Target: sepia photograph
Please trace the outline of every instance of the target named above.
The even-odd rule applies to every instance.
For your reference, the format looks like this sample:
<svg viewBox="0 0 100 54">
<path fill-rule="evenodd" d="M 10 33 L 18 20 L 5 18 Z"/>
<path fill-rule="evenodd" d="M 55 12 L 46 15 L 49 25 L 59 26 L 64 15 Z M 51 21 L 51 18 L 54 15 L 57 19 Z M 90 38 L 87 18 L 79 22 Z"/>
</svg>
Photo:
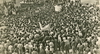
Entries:
<svg viewBox="0 0 100 54">
<path fill-rule="evenodd" d="M 0 0 L 0 54 L 100 54 L 100 4 L 100 0 Z"/>
</svg>

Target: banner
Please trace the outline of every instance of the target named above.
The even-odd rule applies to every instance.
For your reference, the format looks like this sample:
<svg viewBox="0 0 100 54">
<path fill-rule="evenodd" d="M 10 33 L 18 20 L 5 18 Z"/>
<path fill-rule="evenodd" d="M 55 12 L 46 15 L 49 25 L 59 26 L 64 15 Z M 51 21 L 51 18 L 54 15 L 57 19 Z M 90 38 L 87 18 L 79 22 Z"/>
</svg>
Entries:
<svg viewBox="0 0 100 54">
<path fill-rule="evenodd" d="M 42 26 L 42 25 L 39 21 L 40 30 L 43 31 L 49 31 L 53 28 L 50 28 L 50 24 L 46 25 L 43 27 Z"/>
</svg>

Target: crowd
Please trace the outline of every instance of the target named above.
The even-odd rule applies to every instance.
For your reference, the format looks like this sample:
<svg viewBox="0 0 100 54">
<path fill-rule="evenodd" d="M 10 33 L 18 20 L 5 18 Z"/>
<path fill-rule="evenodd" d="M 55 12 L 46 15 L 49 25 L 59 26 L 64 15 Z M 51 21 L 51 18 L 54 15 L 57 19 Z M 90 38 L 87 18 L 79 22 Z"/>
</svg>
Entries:
<svg viewBox="0 0 100 54">
<path fill-rule="evenodd" d="M 88 4 L 84 5 L 80 3 L 76 2 L 68 2 L 70 3 L 65 3 L 57 4 L 62 6 L 62 10 L 59 12 L 55 12 L 54 5 L 51 5 L 47 3 L 44 5 L 40 7 L 34 8 L 30 7 L 18 10 L 17 14 L 15 15 L 3 16 L 0 18 L 4 20 L 0 20 L 2 23 L 0 26 L 7 26 L 7 28 L 3 29 L 0 30 L 0 54 L 97 54 L 96 49 L 97 51 L 98 47 L 96 44 L 97 40 L 98 42 L 97 35 L 98 37 L 98 32 L 96 31 L 98 26 L 98 19 L 97 21 L 99 14 L 99 9 L 94 6 L 96 5 L 92 5 Z M 40 31 L 39 28 L 40 30 L 39 22 L 44 26 L 48 24 L 51 24 L 52 30 L 44 31 Z M 24 10 L 26 11 L 23 11 Z"/>
</svg>

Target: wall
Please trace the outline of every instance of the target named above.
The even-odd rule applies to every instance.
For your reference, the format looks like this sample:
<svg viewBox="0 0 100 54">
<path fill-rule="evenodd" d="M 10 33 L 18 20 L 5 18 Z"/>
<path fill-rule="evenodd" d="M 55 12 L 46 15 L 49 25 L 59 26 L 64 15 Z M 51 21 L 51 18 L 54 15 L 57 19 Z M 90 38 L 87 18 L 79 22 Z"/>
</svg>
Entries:
<svg viewBox="0 0 100 54">
<path fill-rule="evenodd" d="M 84 3 L 95 3 L 96 0 L 81 0 L 83 4 Z M 15 5 L 19 5 L 19 2 L 23 0 L 16 0 L 17 4 Z M 1 0 L 0 1 L 0 3 L 3 3 L 4 0 Z M 6 1 L 12 1 L 10 0 L 5 0 Z M 99 0 L 99 1 L 100 1 L 100 0 Z"/>
<path fill-rule="evenodd" d="M 82 3 L 95 3 L 96 0 L 81 0 Z"/>
<path fill-rule="evenodd" d="M 2 2 L 4 1 L 8 2 L 12 0 L 0 0 L 0 3 L 4 3 Z"/>
</svg>

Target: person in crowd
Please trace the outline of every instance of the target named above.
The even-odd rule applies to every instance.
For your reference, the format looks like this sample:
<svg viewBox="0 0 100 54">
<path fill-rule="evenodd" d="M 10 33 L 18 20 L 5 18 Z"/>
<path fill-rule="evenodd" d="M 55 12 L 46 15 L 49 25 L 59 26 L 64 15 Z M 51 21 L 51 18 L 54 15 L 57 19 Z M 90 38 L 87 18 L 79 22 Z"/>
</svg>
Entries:
<svg viewBox="0 0 100 54">
<path fill-rule="evenodd" d="M 55 50 L 55 54 L 62 54 L 59 48 L 58 47 L 56 52 Z"/>
<path fill-rule="evenodd" d="M 5 15 L 9 16 L 7 17 L 5 16 L 1 17 L 0 15 L 1 19 L 0 22 L 0 26 L 7 26 L 7 28 L 3 29 L 0 30 L 0 41 L 1 41 L 2 38 L 2 42 L 0 42 L 0 48 L 0 53 L 4 54 L 70 54 L 87 54 L 96 53 L 96 48 L 97 50 L 96 43 L 98 40 L 97 38 L 98 34 L 97 30 L 98 24 L 98 15 L 99 11 L 98 8 L 94 7 L 95 6 L 90 4 L 84 5 L 77 1 L 71 0 L 71 1 L 69 0 L 65 2 L 65 0 L 62 0 L 62 3 L 60 0 L 58 1 L 61 2 L 60 5 L 56 4 L 57 2 L 49 3 L 53 1 L 48 2 L 50 1 L 45 1 L 43 6 L 41 5 L 35 6 L 37 7 L 33 6 L 32 7 L 28 9 L 28 7 L 22 8 L 23 7 L 15 8 L 16 10 L 11 9 L 10 12 L 15 12 L 17 13 L 13 15 L 8 15 L 6 12 Z M 46 27 L 46 29 L 41 31 L 40 25 L 39 22 L 41 23 L 42 27 Z M 51 24 L 48 26 L 46 25 Z M 10 11 L 5 11 L 8 12 Z M 97 11 L 98 13 L 95 12 Z M 64 2 L 66 3 L 63 3 Z M 50 5 L 51 4 L 53 5 Z M 55 6 L 56 5 L 56 8 Z M 59 9 L 56 9 L 57 8 Z"/>
<path fill-rule="evenodd" d="M 51 54 L 49 47 L 50 46 L 46 46 L 45 50 L 46 54 Z"/>
<path fill-rule="evenodd" d="M 3 54 L 4 52 L 4 47 L 2 42 L 0 42 L 0 53 Z"/>
<path fill-rule="evenodd" d="M 33 50 L 31 54 L 38 54 L 38 52 L 34 47 Z"/>
<path fill-rule="evenodd" d="M 40 43 L 39 50 L 39 54 L 46 54 L 46 52 L 45 51 L 42 43 Z"/>
<path fill-rule="evenodd" d="M 19 54 L 22 54 L 22 49 L 23 45 L 20 43 L 18 43 L 17 47 L 19 51 Z"/>
<path fill-rule="evenodd" d="M 18 54 L 15 49 L 13 53 L 12 51 L 12 54 Z"/>
<path fill-rule="evenodd" d="M 33 46 L 31 42 L 29 42 L 29 53 L 31 54 Z"/>
<path fill-rule="evenodd" d="M 9 54 L 11 54 L 13 52 L 13 48 L 14 49 L 12 44 L 11 43 L 8 47 L 8 50 Z"/>
</svg>

